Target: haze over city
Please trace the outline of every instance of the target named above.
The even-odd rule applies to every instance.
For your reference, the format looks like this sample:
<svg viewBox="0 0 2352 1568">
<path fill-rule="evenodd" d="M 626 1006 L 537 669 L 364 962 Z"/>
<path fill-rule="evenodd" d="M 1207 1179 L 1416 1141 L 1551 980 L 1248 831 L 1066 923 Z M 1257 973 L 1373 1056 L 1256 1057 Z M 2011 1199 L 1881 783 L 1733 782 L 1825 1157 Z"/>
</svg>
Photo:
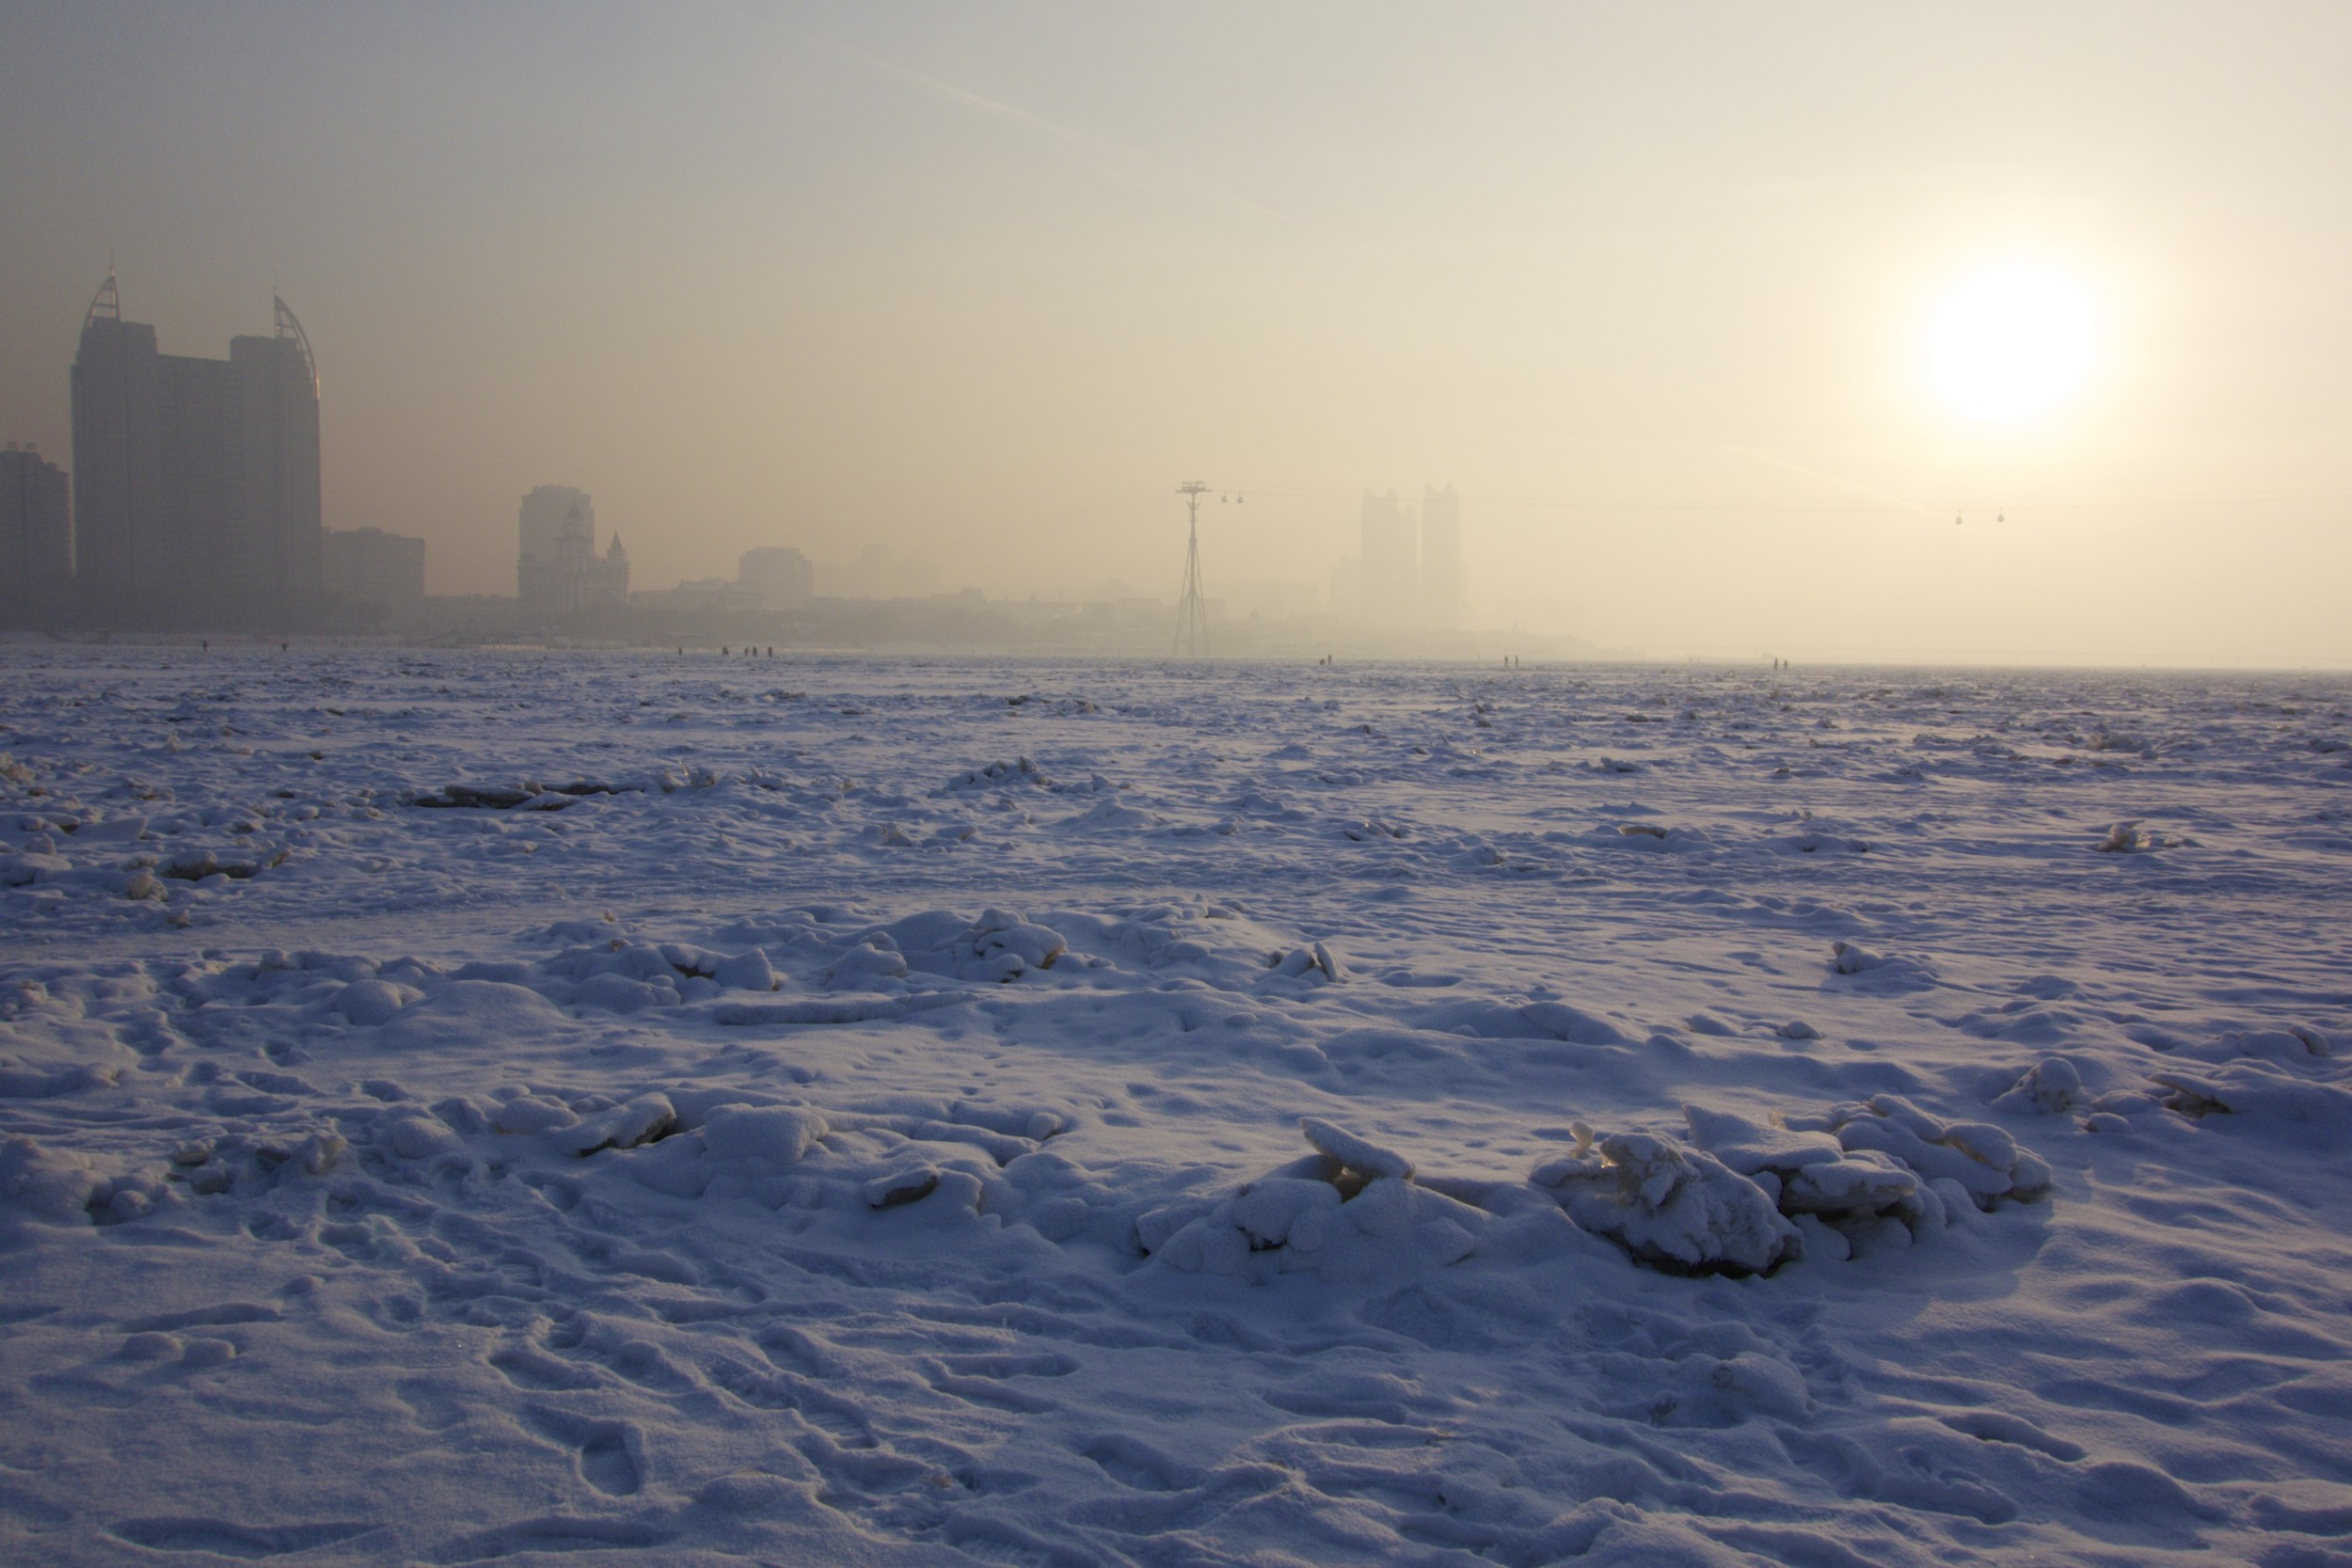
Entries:
<svg viewBox="0 0 2352 1568">
<path fill-rule="evenodd" d="M 572 0 L 0 0 L 0 1564 L 855 1564 L 865 1568 L 2352 1568 L 2352 6 L 2153 3 L 880 4 Z"/>
<path fill-rule="evenodd" d="M 422 536 L 433 594 L 513 593 L 516 501 L 545 483 L 587 490 L 648 587 L 728 574 L 746 549 L 793 546 L 824 567 L 881 545 L 993 596 L 1175 595 L 1183 560 L 1182 479 L 1249 497 L 1202 518 L 1209 591 L 1277 586 L 1327 598 L 1366 491 L 1459 490 L 1471 620 L 1652 655 L 2284 664 L 2352 662 L 2352 110 L 2331 78 L 2352 26 L 2341 7 L 1736 8 L 437 8 L 8 7 L 1 10 L 0 435 L 66 453 L 74 334 L 107 269 L 167 353 L 218 356 L 230 336 L 268 330 L 272 285 L 298 310 L 318 355 L 325 526 Z M 2078 303 L 2079 372 L 2042 408 L 1990 419 L 1937 382 L 1930 358 L 1939 309 L 2004 268 L 2049 279 Z"/>
</svg>

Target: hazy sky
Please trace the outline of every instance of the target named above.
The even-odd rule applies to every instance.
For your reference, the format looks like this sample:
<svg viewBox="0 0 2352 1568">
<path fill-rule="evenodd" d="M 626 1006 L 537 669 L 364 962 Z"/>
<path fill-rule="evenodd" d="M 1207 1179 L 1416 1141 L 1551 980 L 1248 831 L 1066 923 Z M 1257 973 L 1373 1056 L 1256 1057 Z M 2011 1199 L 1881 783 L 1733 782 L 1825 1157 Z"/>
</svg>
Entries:
<svg viewBox="0 0 2352 1568">
<path fill-rule="evenodd" d="M 541 482 L 589 488 L 648 587 L 731 571 L 749 546 L 794 543 L 821 560 L 886 542 L 993 594 L 1083 590 L 1115 577 L 1172 597 L 1183 567 L 1179 481 L 1197 475 L 1250 496 L 1203 526 L 1208 586 L 1325 577 L 1352 538 L 1360 488 L 1459 487 L 1478 616 L 1662 653 L 2352 662 L 2352 5 L 1753 4 L 1481 6 L 38 5 L 0 0 L 0 436 L 69 451 L 67 372 L 83 311 L 112 256 L 129 316 L 157 324 L 166 351 L 222 356 L 232 333 L 267 331 L 273 277 L 309 328 L 322 372 L 327 524 L 423 533 L 433 592 L 512 592 L 517 499 Z M 1987 270 L 2022 262 L 2072 280 L 2092 309 L 2092 368 L 2051 413 L 2007 428 L 1971 424 L 1937 396 L 1923 348 L 1938 302 Z"/>
</svg>

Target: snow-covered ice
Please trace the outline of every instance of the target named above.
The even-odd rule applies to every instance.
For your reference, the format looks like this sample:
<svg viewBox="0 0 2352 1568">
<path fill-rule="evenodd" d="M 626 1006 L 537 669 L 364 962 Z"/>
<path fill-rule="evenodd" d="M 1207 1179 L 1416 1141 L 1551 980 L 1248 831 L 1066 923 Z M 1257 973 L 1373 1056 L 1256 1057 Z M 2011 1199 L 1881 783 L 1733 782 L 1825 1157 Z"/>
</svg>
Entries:
<svg viewBox="0 0 2352 1568">
<path fill-rule="evenodd" d="M 2352 686 L 2338 677 L 745 660 L 611 654 L 13 648 L 0 753 L 0 1560 L 56 1562 L 1633 1563 L 2352 1565 Z"/>
</svg>

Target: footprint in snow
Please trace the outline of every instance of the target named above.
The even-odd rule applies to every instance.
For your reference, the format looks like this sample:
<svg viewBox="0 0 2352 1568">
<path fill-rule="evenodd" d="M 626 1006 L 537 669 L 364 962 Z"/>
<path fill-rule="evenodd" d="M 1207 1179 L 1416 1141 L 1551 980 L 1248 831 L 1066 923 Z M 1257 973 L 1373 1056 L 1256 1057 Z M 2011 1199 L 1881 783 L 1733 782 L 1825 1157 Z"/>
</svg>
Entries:
<svg viewBox="0 0 2352 1568">
<path fill-rule="evenodd" d="M 564 1411 L 542 1408 L 526 1413 L 531 1425 L 543 1436 L 574 1449 L 577 1466 L 583 1481 L 606 1496 L 623 1497 L 635 1495 L 642 1485 L 641 1444 L 635 1430 L 625 1423 L 578 1417 Z"/>
</svg>

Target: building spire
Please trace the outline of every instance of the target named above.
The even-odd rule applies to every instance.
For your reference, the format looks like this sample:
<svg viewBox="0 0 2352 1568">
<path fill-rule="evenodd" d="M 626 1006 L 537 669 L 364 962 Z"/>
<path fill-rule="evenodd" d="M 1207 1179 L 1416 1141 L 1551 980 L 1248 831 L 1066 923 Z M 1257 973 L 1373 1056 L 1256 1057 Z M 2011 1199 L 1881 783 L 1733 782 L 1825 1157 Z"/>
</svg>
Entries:
<svg viewBox="0 0 2352 1568">
<path fill-rule="evenodd" d="M 291 340 L 297 344 L 311 383 L 311 388 L 314 398 L 318 390 L 318 378 L 314 359 L 308 338 L 298 320 L 273 284 L 273 297 L 275 335 L 278 340 Z"/>
<path fill-rule="evenodd" d="M 86 315 L 86 327 L 90 322 L 102 319 L 121 320 L 116 274 L 110 259 L 106 278 L 96 293 Z"/>
</svg>

